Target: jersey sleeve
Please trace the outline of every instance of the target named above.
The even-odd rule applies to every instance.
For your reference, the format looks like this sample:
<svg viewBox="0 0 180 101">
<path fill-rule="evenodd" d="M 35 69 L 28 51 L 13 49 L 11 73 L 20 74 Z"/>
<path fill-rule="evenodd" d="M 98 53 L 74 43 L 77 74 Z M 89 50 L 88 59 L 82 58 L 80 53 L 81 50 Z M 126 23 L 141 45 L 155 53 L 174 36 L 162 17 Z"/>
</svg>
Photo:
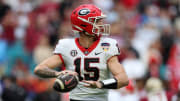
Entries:
<svg viewBox="0 0 180 101">
<path fill-rule="evenodd" d="M 53 52 L 55 54 L 63 54 L 65 51 L 64 43 L 63 40 L 59 40 L 58 43 L 55 48 Z"/>
<path fill-rule="evenodd" d="M 58 43 L 55 48 L 53 52 L 53 53 L 58 55 L 59 56 L 61 60 L 63 65 L 62 65 L 61 69 L 64 70 L 66 69 L 64 59 L 65 48 L 66 49 L 64 46 L 65 46 L 65 42 L 63 40 L 59 40 Z"/>
<path fill-rule="evenodd" d="M 112 40 L 110 46 L 109 50 L 107 51 L 106 56 L 107 61 L 113 56 L 120 55 L 120 52 L 117 41 L 116 40 Z"/>
</svg>

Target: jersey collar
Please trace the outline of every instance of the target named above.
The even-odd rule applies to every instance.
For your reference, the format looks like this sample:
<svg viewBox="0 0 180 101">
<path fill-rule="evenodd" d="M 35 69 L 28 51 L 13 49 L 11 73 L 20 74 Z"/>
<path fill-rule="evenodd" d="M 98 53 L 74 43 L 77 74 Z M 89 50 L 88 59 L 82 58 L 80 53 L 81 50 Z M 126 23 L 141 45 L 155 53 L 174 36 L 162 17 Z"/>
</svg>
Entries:
<svg viewBox="0 0 180 101">
<path fill-rule="evenodd" d="M 87 56 L 90 52 L 96 48 L 100 40 L 100 38 L 97 40 L 87 49 L 80 45 L 79 40 L 79 38 L 75 38 L 75 42 L 77 46 L 83 53 L 83 54 Z"/>
</svg>

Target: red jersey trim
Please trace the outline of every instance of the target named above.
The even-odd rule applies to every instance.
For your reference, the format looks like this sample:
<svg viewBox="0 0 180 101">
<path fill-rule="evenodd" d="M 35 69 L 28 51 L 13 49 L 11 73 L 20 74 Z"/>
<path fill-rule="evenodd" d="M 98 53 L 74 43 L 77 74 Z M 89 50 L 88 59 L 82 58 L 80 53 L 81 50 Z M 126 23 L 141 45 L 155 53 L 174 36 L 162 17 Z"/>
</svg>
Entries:
<svg viewBox="0 0 180 101">
<path fill-rule="evenodd" d="M 65 70 L 66 69 L 65 64 L 63 58 L 61 54 L 57 54 L 60 58 L 62 62 L 63 66 L 62 65 L 62 70 Z"/>
<path fill-rule="evenodd" d="M 95 49 L 100 41 L 100 39 L 96 40 L 88 49 L 85 48 L 79 44 L 79 38 L 77 38 L 76 37 L 75 42 L 77 46 L 83 53 L 83 54 L 87 56 L 90 52 L 91 53 L 92 50 Z M 86 50 L 88 52 L 89 53 L 85 54 Z"/>
</svg>

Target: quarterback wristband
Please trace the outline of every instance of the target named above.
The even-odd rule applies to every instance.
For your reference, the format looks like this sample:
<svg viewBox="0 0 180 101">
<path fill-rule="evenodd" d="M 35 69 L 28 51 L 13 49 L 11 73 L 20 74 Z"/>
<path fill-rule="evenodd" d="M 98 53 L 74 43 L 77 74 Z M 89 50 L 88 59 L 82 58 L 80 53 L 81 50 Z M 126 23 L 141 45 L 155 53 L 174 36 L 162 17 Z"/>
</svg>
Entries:
<svg viewBox="0 0 180 101">
<path fill-rule="evenodd" d="M 110 79 L 100 81 L 101 85 L 102 83 L 102 88 L 111 89 L 117 89 L 117 80 L 114 78 Z"/>
</svg>

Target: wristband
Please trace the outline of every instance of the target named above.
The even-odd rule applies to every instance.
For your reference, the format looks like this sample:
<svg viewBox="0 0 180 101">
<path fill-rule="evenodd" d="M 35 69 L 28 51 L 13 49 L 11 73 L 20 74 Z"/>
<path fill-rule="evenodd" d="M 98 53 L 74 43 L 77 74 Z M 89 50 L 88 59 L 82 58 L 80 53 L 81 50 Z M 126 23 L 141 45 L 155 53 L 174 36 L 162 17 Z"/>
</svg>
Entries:
<svg viewBox="0 0 180 101">
<path fill-rule="evenodd" d="M 101 85 L 102 83 L 102 88 L 111 89 L 117 89 L 117 79 L 113 78 L 111 79 L 109 79 L 100 81 Z"/>
</svg>

